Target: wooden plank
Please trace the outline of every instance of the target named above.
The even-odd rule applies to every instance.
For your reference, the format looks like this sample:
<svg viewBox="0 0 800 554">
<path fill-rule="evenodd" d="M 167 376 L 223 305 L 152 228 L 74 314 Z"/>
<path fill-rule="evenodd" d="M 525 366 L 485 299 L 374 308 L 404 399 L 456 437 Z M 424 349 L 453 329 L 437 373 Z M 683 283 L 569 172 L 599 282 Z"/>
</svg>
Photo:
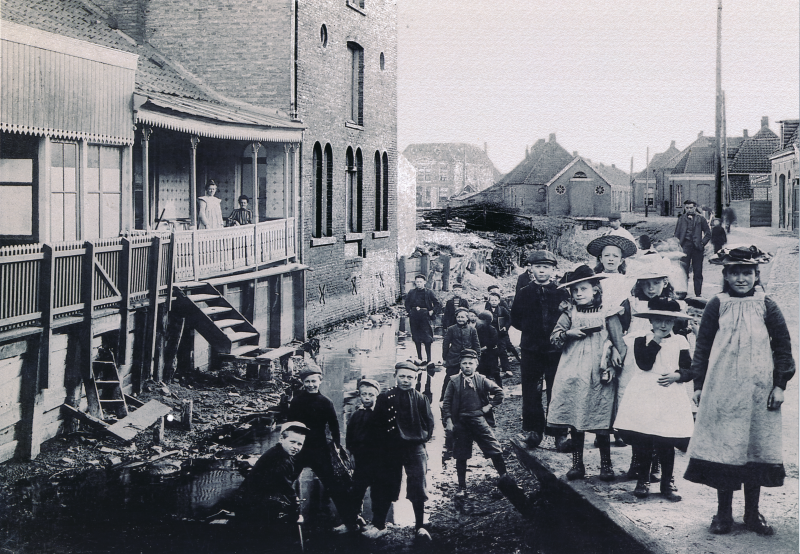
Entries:
<svg viewBox="0 0 800 554">
<path fill-rule="evenodd" d="M 0 391 L 2 391 L 5 383 L 12 379 L 17 379 L 21 376 L 24 359 L 21 355 L 15 357 L 0 361 Z"/>
<path fill-rule="evenodd" d="M 95 265 L 94 245 L 86 240 L 85 245 L 86 252 L 82 263 L 81 297 L 83 304 L 83 323 L 79 338 L 81 346 L 80 370 L 89 407 L 89 413 L 97 418 L 102 418 L 102 410 L 99 403 L 99 398 L 94 382 L 94 377 L 92 367 L 93 357 L 93 347 L 92 340 L 94 336 L 93 330 L 94 284 L 93 274 Z"/>
<path fill-rule="evenodd" d="M 148 288 L 149 304 L 146 319 L 144 350 L 144 358 L 142 364 L 142 377 L 141 382 L 152 377 L 157 338 L 158 308 L 159 310 L 158 297 L 159 278 L 161 269 L 161 257 L 160 253 L 161 239 L 159 236 L 155 236 L 152 240 L 150 251 L 150 259 L 148 265 Z"/>
<path fill-rule="evenodd" d="M 161 417 L 167 415 L 172 409 L 156 400 L 151 400 L 143 406 L 108 428 L 108 431 L 125 441 L 131 441 L 141 431 L 153 424 Z"/>
<path fill-rule="evenodd" d="M 106 430 L 110 426 L 102 420 L 67 404 L 62 404 L 61 407 L 62 413 L 66 416 L 75 417 L 95 428 Z"/>
<path fill-rule="evenodd" d="M 0 415 L 0 429 L 4 429 L 8 427 L 13 426 L 20 421 L 21 417 L 21 413 L 20 404 L 18 403 L 3 411 Z"/>
<path fill-rule="evenodd" d="M 297 350 L 297 348 L 288 346 L 284 346 L 279 348 L 273 349 L 256 357 L 256 359 L 263 360 L 274 360 L 290 354 L 294 354 Z"/>
<path fill-rule="evenodd" d="M 15 440 L 0 446 L 0 462 L 4 462 L 12 459 L 15 455 L 18 445 L 18 441 Z"/>
</svg>

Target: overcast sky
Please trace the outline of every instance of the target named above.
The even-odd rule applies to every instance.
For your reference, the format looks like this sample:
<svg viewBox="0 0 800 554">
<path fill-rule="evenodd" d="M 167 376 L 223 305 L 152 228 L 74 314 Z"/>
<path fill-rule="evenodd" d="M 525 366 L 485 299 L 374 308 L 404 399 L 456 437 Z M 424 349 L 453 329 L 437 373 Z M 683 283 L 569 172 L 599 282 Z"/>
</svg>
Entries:
<svg viewBox="0 0 800 554">
<path fill-rule="evenodd" d="M 412 142 L 465 142 L 488 146 L 489 156 L 500 171 L 506 173 L 523 159 L 526 147 L 554 132 L 564 149 L 629 171 L 632 156 L 635 172 L 644 168 L 647 146 L 652 154 L 666 150 L 674 139 L 679 150 L 687 147 L 700 131 L 714 135 L 715 62 L 717 0 L 580 0 L 568 1 L 517 0 L 398 0 L 398 145 L 401 153 Z M 779 132 L 778 120 L 800 117 L 800 7 L 797 0 L 723 0 L 722 85 L 726 95 L 728 136 L 740 136 L 746 127 L 752 136 L 759 128 L 762 115 L 768 115 L 772 131 Z"/>
</svg>

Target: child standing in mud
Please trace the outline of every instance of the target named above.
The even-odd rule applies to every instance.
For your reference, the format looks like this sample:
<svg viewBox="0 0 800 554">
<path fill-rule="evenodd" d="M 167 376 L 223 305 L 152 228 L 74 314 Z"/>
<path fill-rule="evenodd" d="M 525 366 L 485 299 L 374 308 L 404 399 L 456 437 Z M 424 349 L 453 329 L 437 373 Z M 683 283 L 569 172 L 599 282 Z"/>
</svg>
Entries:
<svg viewBox="0 0 800 554">
<path fill-rule="evenodd" d="M 651 331 L 635 337 L 632 347 L 627 354 L 635 359 L 635 369 L 620 405 L 614 425 L 632 446 L 638 481 L 633 494 L 641 499 L 649 495 L 651 455 L 654 449 L 661 464 L 661 479 L 660 492 L 668 500 L 675 502 L 682 500 L 671 487 L 674 464 L 675 447 L 685 451 L 692 433 L 693 421 L 690 401 L 683 387 L 671 385 L 689 381 L 691 361 L 688 342 L 684 337 L 673 333 L 673 326 L 678 319 L 687 320 L 691 317 L 683 314 L 677 300 L 655 297 L 648 302 L 647 309 L 638 311 L 634 316 L 650 323 Z"/>
<path fill-rule="evenodd" d="M 370 379 L 360 379 L 358 390 L 361 406 L 354 412 L 347 424 L 346 439 L 346 446 L 352 455 L 354 463 L 353 482 L 351 493 L 354 514 L 360 514 L 364 496 L 370 487 L 372 499 L 378 498 L 383 491 L 377 484 L 382 476 L 383 467 L 381 463 L 382 457 L 375 430 L 374 411 L 376 398 L 380 393 L 380 385 L 377 381 Z"/>
<path fill-rule="evenodd" d="M 458 483 L 457 497 L 463 498 L 466 494 L 466 480 L 467 460 L 472 457 L 472 446 L 475 441 L 485 456 L 491 459 L 501 478 L 507 474 L 506 468 L 502 455 L 502 448 L 494 435 L 490 426 L 494 426 L 492 408 L 500 404 L 504 397 L 502 388 L 492 381 L 476 373 L 478 362 L 478 355 L 474 350 L 466 349 L 461 354 L 460 373 L 449 380 L 442 407 L 442 420 L 447 434 L 453 437 Z"/>
<path fill-rule="evenodd" d="M 762 535 L 773 535 L 774 530 L 759 512 L 760 487 L 778 487 L 783 485 L 785 474 L 782 456 L 782 429 L 781 408 L 787 383 L 795 373 L 790 334 L 780 309 L 772 299 L 755 288 L 759 283 L 759 268 L 749 249 L 736 247 L 723 260 L 723 290 L 707 303 L 701 321 L 692 364 L 695 387 L 694 400 L 699 406 L 695 428 L 688 450 L 690 459 L 684 478 L 717 489 L 718 509 L 709 529 L 714 534 L 728 534 L 733 528 L 732 500 L 734 491 L 744 488 L 744 524 L 747 529 Z"/>
<path fill-rule="evenodd" d="M 552 344 L 563 350 L 553 384 L 553 391 L 547 417 L 547 425 L 570 430 L 573 448 L 573 465 L 566 475 L 569 480 L 583 478 L 585 474 L 583 455 L 585 431 L 596 433 L 601 457 L 600 480 L 611 481 L 614 477 L 610 454 L 609 430 L 611 426 L 615 399 L 615 387 L 612 380 L 604 375 L 603 362 L 603 344 L 609 337 L 616 351 L 611 355 L 616 364 L 625 356 L 626 350 L 618 318 L 609 316 L 617 313 L 617 309 L 604 310 L 600 281 L 604 276 L 595 274 L 589 266 L 582 265 L 572 272 L 567 272 L 559 286 L 570 290 L 572 302 L 561 315 L 550 337 Z"/>
</svg>

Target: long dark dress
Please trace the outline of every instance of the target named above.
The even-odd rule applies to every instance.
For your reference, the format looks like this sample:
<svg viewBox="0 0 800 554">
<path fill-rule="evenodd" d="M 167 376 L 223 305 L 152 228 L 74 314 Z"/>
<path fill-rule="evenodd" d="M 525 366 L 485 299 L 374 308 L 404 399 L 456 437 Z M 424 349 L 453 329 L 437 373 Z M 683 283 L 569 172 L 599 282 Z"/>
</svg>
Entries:
<svg viewBox="0 0 800 554">
<path fill-rule="evenodd" d="M 414 288 L 406 294 L 405 306 L 409 316 L 410 329 L 413 341 L 421 343 L 432 343 L 434 339 L 430 312 L 433 310 L 434 314 L 442 307 L 435 294 L 430 289 L 418 289 Z"/>
</svg>

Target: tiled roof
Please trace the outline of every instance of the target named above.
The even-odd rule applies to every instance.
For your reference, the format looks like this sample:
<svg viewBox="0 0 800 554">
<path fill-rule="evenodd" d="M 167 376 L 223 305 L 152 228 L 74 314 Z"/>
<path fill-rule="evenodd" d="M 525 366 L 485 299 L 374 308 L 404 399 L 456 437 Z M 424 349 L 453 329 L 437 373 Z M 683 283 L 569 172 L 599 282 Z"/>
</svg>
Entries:
<svg viewBox="0 0 800 554">
<path fill-rule="evenodd" d="M 466 155 L 467 163 L 490 166 L 493 173 L 493 181 L 498 181 L 501 175 L 485 151 L 476 145 L 464 143 L 415 143 L 406 147 L 403 154 L 413 165 L 424 161 L 433 162 L 442 162 L 446 163 L 463 162 Z"/>
<path fill-rule="evenodd" d="M 767 127 L 765 126 L 754 136 L 744 141 L 738 150 L 732 164 L 729 167 L 729 173 L 771 173 L 771 163 L 768 156 L 780 147 L 780 140 L 778 136 Z"/>
<path fill-rule="evenodd" d="M 787 147 L 797 141 L 798 135 L 798 127 L 800 127 L 800 120 L 785 120 L 780 123 L 782 124 L 781 129 L 782 133 L 781 140 L 781 147 Z"/>
<path fill-rule="evenodd" d="M 568 164 L 575 158 L 556 142 L 554 138 L 548 142 L 541 139 L 535 144 L 526 158 L 506 175 L 499 182 L 504 185 L 533 184 L 544 184 L 548 182 Z"/>
<path fill-rule="evenodd" d="M 132 39 L 120 31 L 114 29 L 108 24 L 106 16 L 102 12 L 79 0 L 2 0 L 1 18 L 6 20 L 56 34 L 132 53 L 139 55 L 136 77 L 136 90 L 141 93 L 156 92 L 197 99 L 212 101 L 220 100 L 212 92 L 205 90 L 185 77 L 163 57 L 158 50 L 148 44 L 139 45 Z"/>
<path fill-rule="evenodd" d="M 695 141 L 677 155 L 673 157 L 665 163 L 664 168 L 670 169 L 672 174 L 687 174 L 691 173 L 712 174 L 716 171 L 716 138 L 712 136 L 699 136 Z M 727 140 L 729 165 L 731 163 L 745 137 L 728 137 Z"/>
<path fill-rule="evenodd" d="M 610 166 L 600 163 L 588 163 L 597 173 L 613 186 L 618 187 L 626 188 L 630 186 L 630 175 L 626 172 L 614 166 Z"/>
<path fill-rule="evenodd" d="M 646 179 L 649 167 L 650 173 L 650 177 L 654 178 L 653 171 L 664 168 L 673 157 L 681 152 L 675 147 L 675 143 L 673 140 L 670 146 L 665 152 L 660 153 L 656 153 L 650 161 L 649 166 L 636 175 L 637 178 Z"/>
<path fill-rule="evenodd" d="M 741 174 L 736 175 L 729 175 L 729 181 L 731 200 L 748 200 L 752 198 L 752 188 L 750 184 L 750 179 L 749 175 Z"/>
</svg>

